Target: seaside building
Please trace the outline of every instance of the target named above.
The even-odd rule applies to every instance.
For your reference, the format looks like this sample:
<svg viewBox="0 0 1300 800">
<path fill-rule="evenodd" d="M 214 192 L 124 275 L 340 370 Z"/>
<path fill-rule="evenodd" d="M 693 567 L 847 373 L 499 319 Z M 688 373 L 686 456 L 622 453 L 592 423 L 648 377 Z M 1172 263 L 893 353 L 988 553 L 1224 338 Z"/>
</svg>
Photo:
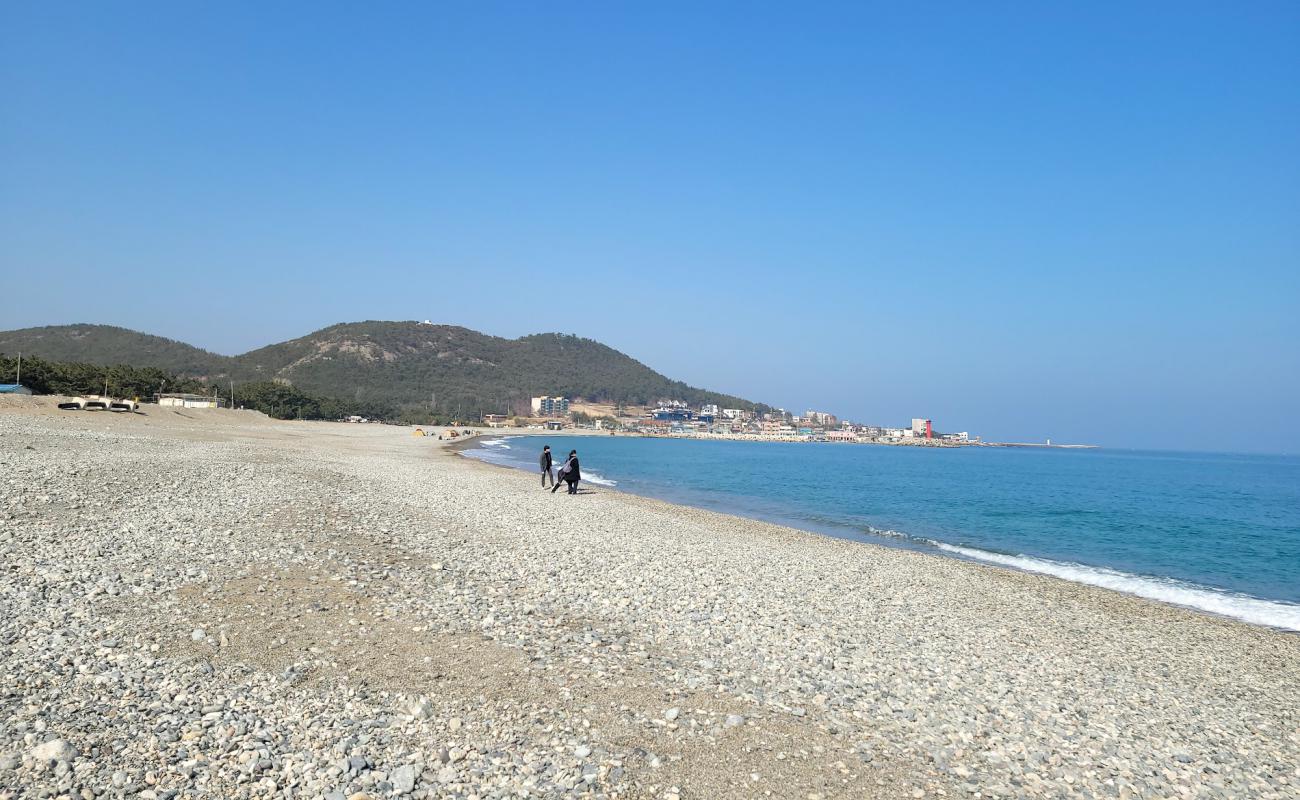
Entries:
<svg viewBox="0 0 1300 800">
<path fill-rule="evenodd" d="M 569 413 L 570 402 L 566 397 L 553 396 L 541 396 L 531 398 L 531 408 L 533 416 L 563 416 Z"/>
<path fill-rule="evenodd" d="M 911 429 L 913 437 L 923 437 L 928 439 L 933 438 L 933 432 L 931 420 L 919 418 L 913 418 L 911 422 Z"/>
<path fill-rule="evenodd" d="M 760 418 L 764 421 L 771 420 L 779 420 L 784 421 L 788 420 L 791 416 L 788 412 L 781 408 L 776 408 L 763 413 Z"/>
<path fill-rule="evenodd" d="M 835 415 L 828 412 L 824 412 L 809 410 L 804 416 L 807 421 L 813 424 L 825 427 L 835 427 L 838 423 L 838 419 Z"/>
<path fill-rule="evenodd" d="M 799 431 L 795 427 L 788 423 L 783 419 L 766 419 L 761 424 L 760 430 L 762 435 L 768 437 L 791 438 L 799 435 Z"/>
<path fill-rule="evenodd" d="M 224 405 L 224 399 L 212 396 L 182 393 L 162 393 L 157 395 L 157 401 L 159 406 L 178 407 L 190 409 L 219 408 Z"/>
</svg>

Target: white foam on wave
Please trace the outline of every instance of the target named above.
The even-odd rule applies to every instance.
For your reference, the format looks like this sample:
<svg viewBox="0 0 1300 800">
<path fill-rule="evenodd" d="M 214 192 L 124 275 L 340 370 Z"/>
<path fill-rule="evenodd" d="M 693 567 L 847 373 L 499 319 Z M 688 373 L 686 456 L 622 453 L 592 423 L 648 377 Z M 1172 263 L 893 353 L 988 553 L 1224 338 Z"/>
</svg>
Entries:
<svg viewBox="0 0 1300 800">
<path fill-rule="evenodd" d="M 1277 601 L 1270 601 L 1239 594 L 1229 593 L 1171 579 L 1145 577 L 1110 569 L 1020 555 L 1013 556 L 930 540 L 925 541 L 941 550 L 977 560 L 1014 567 L 1025 571 L 1050 575 L 1075 582 L 1101 587 L 1153 600 L 1192 608 L 1256 624 L 1300 632 L 1300 605 Z"/>
<path fill-rule="evenodd" d="M 511 449 L 507 439 L 501 438 L 496 439 L 481 440 L 480 445 L 484 447 L 496 447 L 502 449 Z"/>
<path fill-rule="evenodd" d="M 867 531 L 872 535 L 882 537 L 906 540 L 915 540 L 913 536 L 890 529 L 880 529 L 868 526 Z"/>
<path fill-rule="evenodd" d="M 582 470 L 582 480 L 588 482 L 598 485 L 610 487 L 614 487 L 618 485 L 617 481 L 606 478 L 596 473 L 585 470 Z"/>
</svg>

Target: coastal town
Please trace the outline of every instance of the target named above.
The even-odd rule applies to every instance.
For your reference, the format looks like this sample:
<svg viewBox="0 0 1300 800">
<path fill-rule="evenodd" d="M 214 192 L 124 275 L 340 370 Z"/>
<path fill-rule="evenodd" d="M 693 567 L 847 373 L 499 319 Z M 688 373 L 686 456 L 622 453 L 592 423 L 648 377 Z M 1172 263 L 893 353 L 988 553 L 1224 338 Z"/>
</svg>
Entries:
<svg viewBox="0 0 1300 800">
<path fill-rule="evenodd" d="M 907 427 L 871 425 L 840 418 L 831 412 L 811 410 L 799 415 L 779 408 L 762 411 L 720 407 L 715 404 L 692 405 L 680 400 L 664 400 L 653 406 L 637 407 L 586 404 L 557 396 L 538 396 L 530 398 L 531 417 L 484 414 L 482 422 L 490 427 L 541 427 L 553 430 L 572 428 L 602 429 L 641 436 L 804 442 L 839 442 L 941 447 L 986 444 L 967 432 L 939 432 L 928 418 L 913 418 Z"/>
</svg>

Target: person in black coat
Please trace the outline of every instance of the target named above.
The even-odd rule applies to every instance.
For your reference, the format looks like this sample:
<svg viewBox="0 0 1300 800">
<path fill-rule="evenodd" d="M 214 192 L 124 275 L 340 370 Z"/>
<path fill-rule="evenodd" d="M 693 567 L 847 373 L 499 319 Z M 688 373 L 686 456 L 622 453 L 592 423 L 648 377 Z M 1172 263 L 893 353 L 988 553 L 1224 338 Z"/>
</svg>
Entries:
<svg viewBox="0 0 1300 800">
<path fill-rule="evenodd" d="M 546 489 L 548 478 L 552 487 L 556 485 L 554 473 L 552 469 L 553 465 L 552 454 L 549 446 L 544 446 L 541 456 L 539 461 L 542 473 L 542 487 Z"/>
<path fill-rule="evenodd" d="M 559 475 L 560 480 L 568 483 L 568 494 L 578 494 L 577 485 L 581 479 L 580 468 L 576 450 L 571 450 L 567 460 L 560 470 Z M 552 487 L 552 494 L 558 487 L 558 483 Z"/>
</svg>

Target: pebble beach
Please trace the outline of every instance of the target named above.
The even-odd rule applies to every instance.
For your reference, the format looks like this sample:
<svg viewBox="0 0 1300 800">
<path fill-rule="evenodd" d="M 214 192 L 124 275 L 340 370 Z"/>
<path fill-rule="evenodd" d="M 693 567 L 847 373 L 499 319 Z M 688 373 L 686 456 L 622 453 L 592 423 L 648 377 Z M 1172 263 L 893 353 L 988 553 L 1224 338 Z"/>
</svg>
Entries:
<svg viewBox="0 0 1300 800">
<path fill-rule="evenodd" d="M 587 486 L 576 496 L 543 492 L 536 477 L 467 459 L 435 440 L 396 426 L 272 421 L 251 412 L 143 408 L 145 413 L 58 412 L 46 398 L 5 398 L 0 420 L 0 798 L 484 798 L 577 796 L 599 798 L 1300 798 L 1300 636 L 1042 576 L 832 538 Z"/>
</svg>

